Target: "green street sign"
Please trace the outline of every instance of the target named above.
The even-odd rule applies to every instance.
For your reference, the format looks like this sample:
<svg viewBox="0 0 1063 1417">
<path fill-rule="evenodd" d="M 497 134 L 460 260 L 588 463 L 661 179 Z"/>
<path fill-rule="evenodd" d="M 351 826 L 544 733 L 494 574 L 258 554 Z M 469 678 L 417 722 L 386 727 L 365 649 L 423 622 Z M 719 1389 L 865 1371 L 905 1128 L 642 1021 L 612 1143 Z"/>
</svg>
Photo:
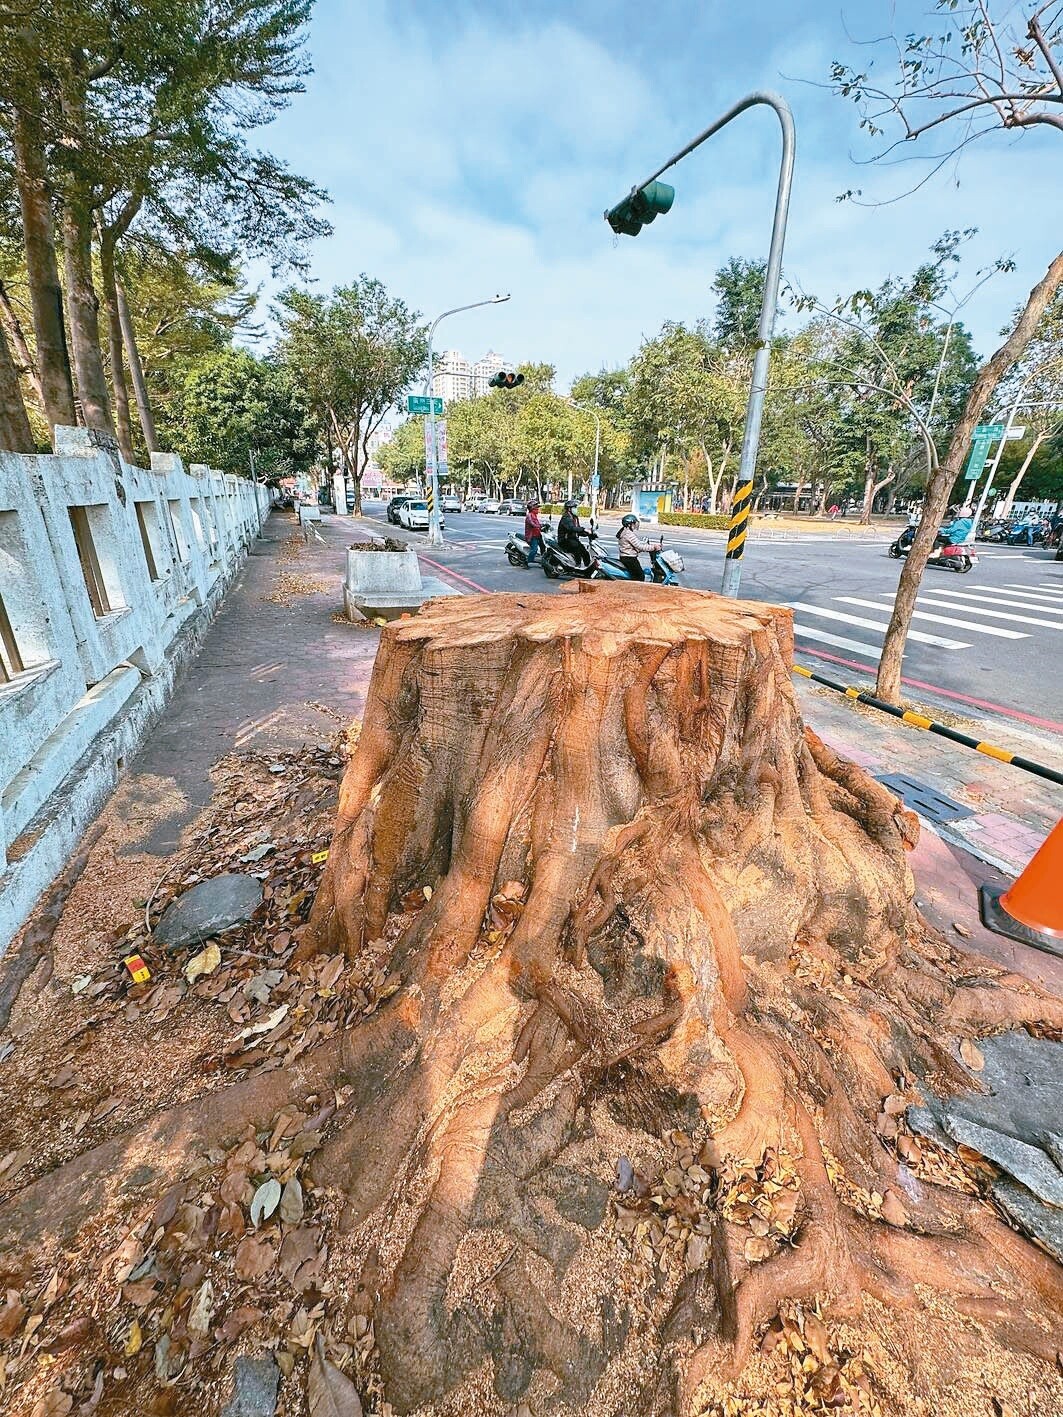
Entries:
<svg viewBox="0 0 1063 1417">
<path fill-rule="evenodd" d="M 433 413 L 438 416 L 444 412 L 444 400 L 440 397 L 434 397 L 409 395 L 407 399 L 408 414 L 426 414 Z"/>
<path fill-rule="evenodd" d="M 963 477 L 968 481 L 976 481 L 984 469 L 992 443 L 1002 438 L 1005 430 L 1003 424 L 976 425 L 973 436 L 968 462 Z"/>
</svg>

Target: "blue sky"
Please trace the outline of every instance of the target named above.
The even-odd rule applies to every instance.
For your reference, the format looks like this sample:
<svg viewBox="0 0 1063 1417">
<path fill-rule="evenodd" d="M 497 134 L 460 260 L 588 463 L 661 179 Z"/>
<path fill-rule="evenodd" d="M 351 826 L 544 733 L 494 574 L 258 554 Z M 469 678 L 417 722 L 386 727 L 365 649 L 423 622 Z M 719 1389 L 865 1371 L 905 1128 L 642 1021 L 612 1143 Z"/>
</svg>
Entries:
<svg viewBox="0 0 1063 1417">
<path fill-rule="evenodd" d="M 833 58 L 867 62 L 855 39 L 918 25 L 931 0 L 724 4 L 719 0 L 525 0 L 318 0 L 311 31 L 309 89 L 259 139 L 331 192 L 334 234 L 313 248 L 310 273 L 326 287 L 368 272 L 427 314 L 509 290 L 510 303 L 454 318 L 439 336 L 475 359 L 491 346 L 510 358 L 552 362 L 563 383 L 582 372 L 623 363 L 666 319 L 693 320 L 712 312 L 711 275 L 730 256 L 762 258 L 766 252 L 778 169 L 779 129 L 769 109 L 752 110 L 682 163 L 672 177 L 678 190 L 673 210 L 634 240 L 612 237 L 600 213 L 733 102 L 754 87 L 776 87 L 793 106 L 797 128 L 797 164 L 784 272 L 804 289 L 828 298 L 913 269 L 944 229 L 979 226 L 956 284 L 962 294 L 974 284 L 976 270 L 1004 254 L 1015 257 L 1016 273 L 992 279 L 964 310 L 979 349 L 988 353 L 1001 324 L 1048 264 L 1063 224 L 1059 133 L 991 137 L 906 200 L 870 209 L 834 200 L 852 186 L 879 200 L 905 190 L 922 167 L 859 167 L 853 159 L 866 153 L 853 107 L 819 87 Z"/>
</svg>

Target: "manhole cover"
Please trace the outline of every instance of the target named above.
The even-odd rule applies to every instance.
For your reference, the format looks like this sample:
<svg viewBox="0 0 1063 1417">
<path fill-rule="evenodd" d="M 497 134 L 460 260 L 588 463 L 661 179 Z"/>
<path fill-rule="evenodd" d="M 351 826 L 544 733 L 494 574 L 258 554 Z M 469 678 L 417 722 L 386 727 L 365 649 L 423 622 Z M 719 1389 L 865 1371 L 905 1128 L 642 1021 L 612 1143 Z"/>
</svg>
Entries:
<svg viewBox="0 0 1063 1417">
<path fill-rule="evenodd" d="M 975 815 L 973 810 L 951 799 L 927 785 L 904 774 L 879 775 L 876 779 L 888 787 L 910 808 L 931 822 L 948 822 L 960 820 Z"/>
</svg>

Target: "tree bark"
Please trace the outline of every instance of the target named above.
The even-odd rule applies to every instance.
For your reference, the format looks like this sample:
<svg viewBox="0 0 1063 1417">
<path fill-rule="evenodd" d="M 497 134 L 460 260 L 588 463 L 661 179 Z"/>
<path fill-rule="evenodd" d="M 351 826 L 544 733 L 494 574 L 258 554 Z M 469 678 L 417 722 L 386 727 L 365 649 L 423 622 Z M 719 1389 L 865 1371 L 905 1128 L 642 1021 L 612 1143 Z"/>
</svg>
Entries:
<svg viewBox="0 0 1063 1417">
<path fill-rule="evenodd" d="M 12 132 L 16 180 L 18 187 L 40 384 L 49 426 L 76 426 L 77 418 L 56 252 L 51 190 L 46 171 L 39 115 L 19 108 L 15 115 Z"/>
<path fill-rule="evenodd" d="M 68 193 L 63 204 L 62 225 L 67 304 L 78 396 L 85 426 L 115 434 L 110 412 L 106 377 L 100 343 L 98 315 L 99 303 L 94 286 L 92 268 L 92 227 L 91 212 L 81 205 L 80 199 Z"/>
<path fill-rule="evenodd" d="M 656 587 L 581 582 L 575 594 L 449 598 L 385 629 L 316 902 L 293 967 L 318 949 L 344 952 L 357 979 L 388 979 L 379 1008 L 306 1051 L 290 1068 L 265 1071 L 164 1112 L 43 1174 L 0 1204 L 0 1278 L 39 1276 L 73 1236 L 99 1235 L 99 1268 L 114 1264 L 116 1238 L 152 1215 L 152 1201 L 222 1145 L 270 1131 L 279 1106 L 344 1093 L 310 1166 L 311 1195 L 325 1198 L 346 1268 L 329 1302 L 374 1323 L 382 1397 L 400 1417 L 431 1404 L 437 1412 L 534 1411 L 694 1417 L 703 1380 L 741 1369 L 760 1331 L 787 1301 L 821 1306 L 826 1323 L 856 1319 L 864 1299 L 912 1307 L 929 1291 L 974 1314 L 980 1362 L 996 1334 L 1052 1365 L 1063 1285 L 1058 1266 L 1003 1224 L 983 1200 L 919 1179 L 875 1131 L 898 1077 L 970 1088 L 956 1041 L 1025 1022 L 1042 1031 L 1063 1027 L 1060 1002 L 959 952 L 920 920 L 907 858 L 919 825 L 884 786 L 830 750 L 803 724 L 792 686 L 792 615 L 778 607 Z M 182 1385 L 217 1376 L 210 1346 L 188 1355 Z M 137 1410 L 155 1411 L 152 1365 L 141 1360 Z M 217 1230 L 215 1260 L 227 1265 L 235 1238 Z M 737 1178 L 756 1205 L 727 1203 Z"/>
<path fill-rule="evenodd" d="M 689 1400 L 701 1374 L 729 1353 L 739 1364 L 780 1299 L 829 1291 L 842 1309 L 921 1281 L 926 1264 L 942 1288 L 980 1293 L 984 1219 L 946 1195 L 907 1197 L 895 1158 L 873 1139 L 874 1118 L 899 1069 L 959 1071 L 943 1040 L 972 1026 L 997 1027 L 1017 1004 L 965 999 L 955 971 L 925 939 L 905 858 L 919 826 L 890 793 L 803 728 L 791 686 L 792 620 L 784 610 L 662 590 L 649 617 L 641 587 L 582 585 L 575 596 L 484 597 L 433 608 L 384 638 L 307 945 L 345 951 L 353 961 L 384 947 L 406 998 L 350 1048 L 348 1069 L 357 1089 L 356 1121 L 315 1160 L 314 1183 L 346 1192 L 345 1225 L 366 1257 L 361 1292 L 380 1294 L 376 1323 L 386 1394 L 399 1413 L 448 1398 L 485 1361 L 500 1397 L 519 1402 L 535 1368 L 551 1370 L 566 1411 L 585 1411 L 623 1339 L 614 1331 L 600 1343 L 554 1315 L 571 1261 L 587 1311 L 605 1314 L 622 1285 L 623 1264 L 544 1221 L 544 1204 L 564 1206 L 566 1176 L 615 1177 L 619 1151 L 642 1158 L 644 1195 L 666 1188 L 699 1151 L 709 1171 L 731 1159 L 756 1166 L 797 1134 L 801 1245 L 750 1263 L 743 1228 L 712 1219 L 693 1187 L 679 1232 L 699 1241 L 709 1338 L 675 1377 Z M 906 1257 L 883 1222 L 847 1211 L 827 1180 L 828 1155 L 867 1190 L 904 1196 Z M 652 1318 L 631 1343 L 651 1355 L 685 1302 L 681 1263 L 657 1290 Z M 463 1304 L 450 1296 L 453 1278 L 490 1237 L 489 1293 Z M 840 989 L 796 985 L 790 962 L 794 949 L 828 962 Z M 992 1273 L 998 1278 L 1014 1236 L 992 1221 Z M 1028 1295 L 1013 1272 L 1003 1302 L 1013 1320 Z M 616 1214 L 650 1215 L 633 1194 L 617 1197 Z M 631 1391 L 627 1411 L 648 1411 L 648 1392 Z M 411 1193 L 418 1213 L 391 1223 Z M 1058 1002 L 1038 1001 L 1033 1010 L 1063 1015 Z"/>
<path fill-rule="evenodd" d="M 1038 450 L 1048 436 L 1047 430 L 1037 432 L 1031 445 L 1016 476 L 1009 485 L 1002 511 L 1002 515 L 1006 517 L 1010 515 L 1017 491 L 1031 465 Z"/>
<path fill-rule="evenodd" d="M 920 583 L 937 532 L 969 448 L 975 426 L 1000 379 L 1023 354 L 1045 310 L 1063 281 L 1063 251 L 1052 260 L 1042 280 L 1034 287 L 1009 337 L 977 374 L 942 464 L 933 466 L 928 477 L 923 513 L 910 551 L 902 566 L 890 621 L 883 644 L 876 681 L 876 694 L 892 704 L 900 703 L 902 658 Z"/>
<path fill-rule="evenodd" d="M 39 374 L 20 320 L 4 283 L 0 280 L 0 323 L 6 333 L 19 376 L 25 379 L 30 388 L 42 418 L 48 418 Z"/>
<path fill-rule="evenodd" d="M 119 282 L 116 286 L 116 298 L 124 346 L 144 441 L 149 454 L 160 451 L 153 418 L 148 388 L 138 349 L 134 327 L 123 287 Z"/>
<path fill-rule="evenodd" d="M 19 383 L 18 372 L 12 358 L 3 325 L 0 323 L 0 448 L 8 451 L 28 453 L 36 450 Z"/>
<path fill-rule="evenodd" d="M 99 241 L 101 283 L 108 330 L 108 346 L 116 431 L 120 452 L 130 466 L 134 461 L 128 387 L 125 376 L 122 323 L 119 311 L 113 240 L 105 231 Z"/>
</svg>

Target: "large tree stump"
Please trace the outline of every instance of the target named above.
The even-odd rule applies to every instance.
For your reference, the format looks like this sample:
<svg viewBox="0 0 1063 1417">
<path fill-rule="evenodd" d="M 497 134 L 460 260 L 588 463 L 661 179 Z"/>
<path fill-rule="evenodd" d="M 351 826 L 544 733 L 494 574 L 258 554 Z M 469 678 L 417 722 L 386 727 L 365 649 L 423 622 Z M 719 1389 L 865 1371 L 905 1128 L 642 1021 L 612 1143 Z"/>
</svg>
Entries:
<svg viewBox="0 0 1063 1417">
<path fill-rule="evenodd" d="M 651 586 L 581 585 L 572 595 L 485 596 L 437 603 L 384 631 L 358 746 L 345 773 L 333 845 L 301 951 L 343 950 L 359 978 L 388 979 L 376 1011 L 311 1048 L 291 1067 L 258 1072 L 149 1119 L 39 1177 L 0 1205 L 0 1279 L 20 1284 L 102 1226 L 100 1261 L 170 1186 L 249 1135 L 266 1138 L 285 1103 L 315 1107 L 341 1082 L 343 1102 L 311 1164 L 315 1205 L 329 1212 L 330 1266 L 322 1303 L 334 1336 L 373 1317 L 384 1394 L 396 1413 L 720 1417 L 756 1342 L 800 1341 L 824 1359 L 829 1328 L 927 1300 L 941 1335 L 940 1306 L 978 1326 L 965 1351 L 977 1374 L 1025 1349 L 1031 1371 L 1056 1358 L 1061 1269 L 999 1219 L 970 1184 L 942 1185 L 897 1120 L 924 1080 L 938 1093 L 977 1084 L 959 1059 L 961 1040 L 1021 1024 L 1063 1029 L 1061 1002 L 938 939 L 916 912 L 907 855 L 917 823 L 889 792 L 805 728 L 791 687 L 791 616 L 776 607 Z M 869 1379 L 857 1363 L 841 1374 L 840 1339 L 810 1381 L 826 1410 L 876 1411 L 839 1402 Z M 219 1262 L 218 1293 L 242 1294 Z"/>
<path fill-rule="evenodd" d="M 363 1284 L 351 1303 L 374 1311 L 386 1394 L 400 1414 L 449 1397 L 456 1410 L 481 1411 L 489 1393 L 545 1411 L 688 1412 L 703 1376 L 743 1364 L 755 1335 L 785 1301 L 817 1298 L 841 1316 L 859 1311 L 863 1294 L 911 1305 L 917 1280 L 943 1290 L 1014 1343 L 1051 1359 L 1053 1314 L 1063 1296 L 1059 1269 L 970 1196 L 924 1183 L 875 1132 L 883 1100 L 924 1078 L 938 1089 L 973 1085 L 955 1052 L 956 1038 L 1034 1018 L 1058 1029 L 1062 1007 L 1017 979 L 990 979 L 930 932 L 915 908 L 907 857 L 918 823 L 883 786 L 830 750 L 803 724 L 791 685 L 792 627 L 788 611 L 687 591 L 581 584 L 573 595 L 485 596 L 437 605 L 384 633 L 358 749 L 349 766 L 310 944 L 386 960 L 402 984 L 386 1009 L 346 1037 L 344 1066 L 356 1092 L 349 1124 L 315 1161 L 316 1181 L 341 1187 Z"/>
</svg>

